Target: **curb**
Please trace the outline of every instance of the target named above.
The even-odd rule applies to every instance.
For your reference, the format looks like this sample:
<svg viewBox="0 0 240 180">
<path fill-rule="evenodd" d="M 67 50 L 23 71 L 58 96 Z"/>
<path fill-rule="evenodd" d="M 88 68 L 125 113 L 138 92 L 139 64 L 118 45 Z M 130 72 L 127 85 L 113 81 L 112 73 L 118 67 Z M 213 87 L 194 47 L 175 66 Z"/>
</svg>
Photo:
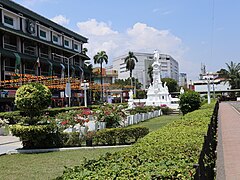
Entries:
<svg viewBox="0 0 240 180">
<path fill-rule="evenodd" d="M 117 146 L 101 146 L 85 147 L 75 147 L 63 148 L 59 148 L 43 149 L 20 149 L 8 151 L 7 153 L 4 153 L 8 155 L 13 154 L 28 154 L 39 153 L 54 152 L 63 151 L 72 150 L 89 149 L 96 149 L 113 148 L 129 147 L 132 145 L 121 145 Z M 4 155 L 3 153 L 2 155 Z"/>
</svg>

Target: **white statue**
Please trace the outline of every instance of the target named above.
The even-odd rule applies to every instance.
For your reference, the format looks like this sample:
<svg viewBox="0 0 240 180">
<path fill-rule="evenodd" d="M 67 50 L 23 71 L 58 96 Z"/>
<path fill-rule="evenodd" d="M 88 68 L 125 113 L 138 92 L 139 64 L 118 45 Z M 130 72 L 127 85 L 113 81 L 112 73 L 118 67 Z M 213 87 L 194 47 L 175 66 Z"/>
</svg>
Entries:
<svg viewBox="0 0 240 180">
<path fill-rule="evenodd" d="M 180 94 L 183 94 L 184 92 L 184 90 L 182 86 L 180 89 Z"/>
<path fill-rule="evenodd" d="M 158 61 L 160 56 L 158 51 L 156 49 L 154 52 L 154 58 L 153 56 L 154 60 L 154 61 Z"/>
<path fill-rule="evenodd" d="M 129 92 L 129 99 L 133 99 L 133 91 L 131 89 Z"/>
</svg>

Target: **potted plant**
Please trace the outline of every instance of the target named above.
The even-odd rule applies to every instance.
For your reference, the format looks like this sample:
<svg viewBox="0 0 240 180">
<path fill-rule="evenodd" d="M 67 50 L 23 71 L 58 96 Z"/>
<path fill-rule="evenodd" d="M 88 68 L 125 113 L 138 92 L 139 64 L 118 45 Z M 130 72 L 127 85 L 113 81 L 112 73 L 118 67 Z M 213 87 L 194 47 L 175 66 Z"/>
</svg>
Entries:
<svg viewBox="0 0 240 180">
<path fill-rule="evenodd" d="M 92 146 L 93 139 L 96 134 L 96 132 L 94 131 L 89 131 L 85 134 L 86 146 Z"/>
</svg>

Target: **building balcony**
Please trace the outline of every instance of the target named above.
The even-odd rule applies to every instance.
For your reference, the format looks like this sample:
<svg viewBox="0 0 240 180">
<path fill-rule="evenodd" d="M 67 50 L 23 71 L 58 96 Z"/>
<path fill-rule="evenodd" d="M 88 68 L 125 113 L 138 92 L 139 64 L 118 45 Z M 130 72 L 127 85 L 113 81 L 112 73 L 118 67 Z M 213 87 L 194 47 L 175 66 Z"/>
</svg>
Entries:
<svg viewBox="0 0 240 180">
<path fill-rule="evenodd" d="M 23 52 L 25 53 L 23 54 L 33 55 L 31 56 L 36 56 L 37 54 L 36 47 L 29 46 L 25 48 L 24 48 Z"/>
</svg>

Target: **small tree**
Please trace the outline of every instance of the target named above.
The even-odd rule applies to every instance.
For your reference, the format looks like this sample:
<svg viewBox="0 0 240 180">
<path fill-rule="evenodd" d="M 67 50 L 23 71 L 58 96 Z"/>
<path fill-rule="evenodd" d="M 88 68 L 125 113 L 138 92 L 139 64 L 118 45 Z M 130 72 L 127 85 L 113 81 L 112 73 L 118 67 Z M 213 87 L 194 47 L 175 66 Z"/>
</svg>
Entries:
<svg viewBox="0 0 240 180">
<path fill-rule="evenodd" d="M 166 82 L 169 89 L 170 94 L 172 92 L 177 92 L 179 88 L 176 80 L 171 78 L 163 78 L 161 79 L 163 84 Z"/>
<path fill-rule="evenodd" d="M 24 85 L 19 88 L 18 89 L 15 96 L 15 103 L 18 109 L 23 112 L 29 117 L 30 117 L 30 121 L 29 124 L 35 124 L 33 123 L 35 122 L 31 121 L 33 117 L 38 116 L 41 114 L 41 111 L 49 106 L 51 102 L 51 97 L 52 95 L 48 87 L 42 84 L 38 83 L 30 83 L 25 85 Z"/>
<path fill-rule="evenodd" d="M 194 91 L 186 91 L 184 94 L 180 95 L 180 110 L 182 111 L 183 115 L 188 114 L 186 113 L 191 112 L 195 110 L 199 109 L 201 103 L 201 99 L 199 93 L 198 93 Z"/>
</svg>

